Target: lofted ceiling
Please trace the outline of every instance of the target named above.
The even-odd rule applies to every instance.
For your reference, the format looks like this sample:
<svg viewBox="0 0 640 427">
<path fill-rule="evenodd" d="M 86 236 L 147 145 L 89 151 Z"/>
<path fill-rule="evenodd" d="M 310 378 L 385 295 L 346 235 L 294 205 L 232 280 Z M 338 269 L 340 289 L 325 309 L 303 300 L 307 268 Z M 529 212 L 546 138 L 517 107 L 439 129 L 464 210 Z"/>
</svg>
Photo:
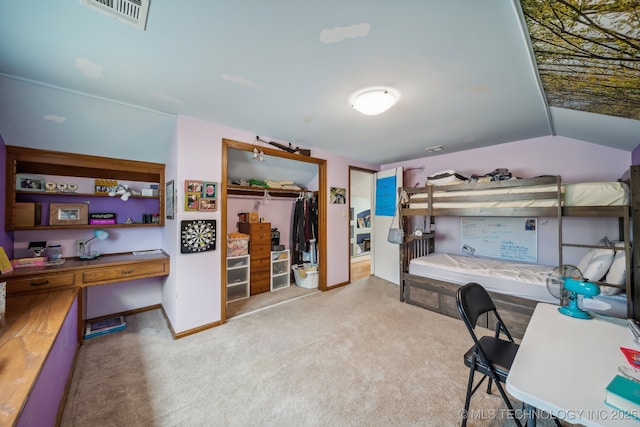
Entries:
<svg viewBox="0 0 640 427">
<path fill-rule="evenodd" d="M 382 164 L 556 134 L 632 152 L 640 142 L 640 117 L 580 110 L 577 103 L 547 104 L 549 84 L 542 84 L 523 8 L 550 3 L 545 1 L 469 0 L 426 1 L 336 0 L 313 1 L 275 0 L 151 0 L 144 31 L 84 5 L 85 0 L 0 0 L 0 132 L 6 144 L 165 162 L 175 131 L 176 115 L 185 115 L 305 148 L 325 150 L 353 160 Z M 346 99 L 357 89 L 381 85 L 391 86 L 402 94 L 398 103 L 381 116 L 365 116 L 351 109 Z M 637 21 L 623 23 L 632 43 L 638 40 Z M 431 153 L 426 148 L 443 145 L 445 151 Z M 544 75 L 552 67 L 545 61 Z"/>
</svg>

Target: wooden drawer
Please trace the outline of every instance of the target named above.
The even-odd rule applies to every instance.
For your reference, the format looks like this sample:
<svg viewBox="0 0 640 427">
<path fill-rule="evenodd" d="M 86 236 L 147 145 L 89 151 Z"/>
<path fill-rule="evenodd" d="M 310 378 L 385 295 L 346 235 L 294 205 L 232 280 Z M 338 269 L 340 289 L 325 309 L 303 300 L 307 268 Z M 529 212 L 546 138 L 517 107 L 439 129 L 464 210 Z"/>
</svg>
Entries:
<svg viewBox="0 0 640 427">
<path fill-rule="evenodd" d="M 250 265 L 251 265 L 251 271 L 258 270 L 270 270 L 270 260 L 269 256 L 264 258 L 260 258 L 256 259 L 252 258 Z"/>
<path fill-rule="evenodd" d="M 261 293 L 270 291 L 270 272 L 268 269 L 267 271 L 251 272 L 250 292 L 252 296 L 253 295 Z"/>
<path fill-rule="evenodd" d="M 82 272 L 82 280 L 84 285 L 92 285 L 120 281 L 160 276 L 168 274 L 168 263 L 163 261 L 156 261 L 152 262 L 128 264 L 114 267 L 110 267 L 87 270 Z"/>
<path fill-rule="evenodd" d="M 270 279 L 270 269 L 266 269 L 268 270 L 258 270 L 256 271 L 252 270 L 250 279 L 252 283 L 255 282 L 266 280 L 268 282 Z"/>
<path fill-rule="evenodd" d="M 7 294 L 11 294 L 25 292 L 31 292 L 41 290 L 49 290 L 54 288 L 58 288 L 70 286 L 74 286 L 75 282 L 73 272 L 68 272 L 66 273 L 54 273 L 50 274 L 34 275 L 28 277 L 11 279 L 7 280 Z"/>
<path fill-rule="evenodd" d="M 250 253 L 252 260 L 255 258 L 270 258 L 271 248 L 270 240 L 265 243 L 250 245 Z"/>
<path fill-rule="evenodd" d="M 264 223 L 238 223 L 239 231 L 246 234 L 250 234 L 253 240 L 254 237 L 258 239 L 263 238 L 267 236 L 269 240 L 271 236 L 271 223 L 266 222 Z"/>
</svg>

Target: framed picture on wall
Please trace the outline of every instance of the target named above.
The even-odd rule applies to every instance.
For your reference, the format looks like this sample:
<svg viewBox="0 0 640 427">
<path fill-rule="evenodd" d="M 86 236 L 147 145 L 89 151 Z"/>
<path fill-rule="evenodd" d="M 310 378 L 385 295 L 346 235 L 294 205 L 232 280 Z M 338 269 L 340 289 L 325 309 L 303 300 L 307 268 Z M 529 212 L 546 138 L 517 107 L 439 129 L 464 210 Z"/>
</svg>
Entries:
<svg viewBox="0 0 640 427">
<path fill-rule="evenodd" d="M 201 211 L 216 211 L 217 209 L 217 201 L 216 199 L 204 198 L 200 198 L 198 201 L 198 210 Z"/>
<path fill-rule="evenodd" d="M 217 198 L 217 183 L 215 182 L 210 182 L 206 181 L 202 183 L 202 198 L 209 199 L 213 199 Z"/>
<path fill-rule="evenodd" d="M 188 193 L 202 193 L 202 187 L 203 183 L 202 181 L 190 180 L 185 180 L 185 192 Z"/>
<path fill-rule="evenodd" d="M 344 188 L 332 187 L 330 189 L 330 203 L 335 204 L 345 204 L 346 202 L 346 189 Z"/>
<path fill-rule="evenodd" d="M 200 194 L 202 193 L 197 193 L 193 192 L 195 193 L 185 193 L 185 201 L 184 210 L 187 211 L 197 211 L 198 209 L 198 201 L 200 198 Z"/>
<path fill-rule="evenodd" d="M 174 186 L 175 184 L 173 180 L 166 183 L 165 201 L 166 217 L 168 219 L 174 219 L 175 209 L 174 199 L 175 195 L 175 190 Z"/>
</svg>

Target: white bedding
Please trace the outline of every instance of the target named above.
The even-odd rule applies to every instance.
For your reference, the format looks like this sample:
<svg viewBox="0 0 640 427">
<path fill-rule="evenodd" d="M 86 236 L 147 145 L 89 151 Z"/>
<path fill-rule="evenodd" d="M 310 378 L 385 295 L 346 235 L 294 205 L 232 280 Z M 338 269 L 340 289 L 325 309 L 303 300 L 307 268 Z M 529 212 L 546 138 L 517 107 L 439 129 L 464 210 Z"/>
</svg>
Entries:
<svg viewBox="0 0 640 427">
<path fill-rule="evenodd" d="M 543 265 L 520 263 L 494 259 L 438 253 L 428 255 L 410 260 L 409 273 L 420 276 L 444 281 L 460 285 L 470 282 L 477 282 L 491 292 L 500 293 L 547 303 L 558 304 L 558 300 L 550 295 L 546 287 L 547 274 L 555 267 Z M 615 295 L 613 296 L 598 296 L 591 300 L 587 299 L 582 303 L 586 309 L 608 315 L 622 318 L 626 317 L 626 295 Z"/>
<path fill-rule="evenodd" d="M 620 182 L 594 182 L 590 183 L 565 184 L 560 187 L 564 195 L 563 206 L 617 206 L 630 204 L 630 194 L 628 184 Z M 456 186 L 448 186 L 444 188 L 433 188 L 434 196 L 440 198 L 479 195 L 485 196 L 501 194 L 524 194 L 540 192 L 554 192 L 558 189 L 556 185 L 539 185 L 537 186 L 509 187 L 502 189 L 459 191 L 451 191 Z M 496 201 L 478 202 L 435 202 L 433 208 L 467 208 L 490 207 L 550 207 L 557 206 L 557 199 Z M 410 208 L 428 208 L 428 202 L 412 202 Z M 428 198 L 427 193 L 413 194 L 410 199 L 423 199 Z"/>
</svg>

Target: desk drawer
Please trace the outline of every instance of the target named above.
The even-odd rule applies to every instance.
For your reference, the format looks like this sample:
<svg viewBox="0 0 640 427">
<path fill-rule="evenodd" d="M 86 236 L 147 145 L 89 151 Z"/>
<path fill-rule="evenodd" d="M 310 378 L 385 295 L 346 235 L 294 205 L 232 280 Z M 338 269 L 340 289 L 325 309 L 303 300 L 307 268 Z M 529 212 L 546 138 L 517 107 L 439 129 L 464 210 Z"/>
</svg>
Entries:
<svg viewBox="0 0 640 427">
<path fill-rule="evenodd" d="M 93 269 L 82 272 L 82 280 L 84 285 L 89 285 L 119 281 L 132 280 L 143 278 L 160 276 L 168 274 L 168 263 L 163 261 L 140 263 L 123 265 L 116 267 L 101 268 Z"/>
<path fill-rule="evenodd" d="M 24 292 L 44 290 L 51 290 L 49 289 L 71 286 L 75 285 L 74 273 L 70 272 L 68 273 L 39 275 L 22 278 L 11 279 L 7 280 L 7 294 L 11 294 Z"/>
</svg>

